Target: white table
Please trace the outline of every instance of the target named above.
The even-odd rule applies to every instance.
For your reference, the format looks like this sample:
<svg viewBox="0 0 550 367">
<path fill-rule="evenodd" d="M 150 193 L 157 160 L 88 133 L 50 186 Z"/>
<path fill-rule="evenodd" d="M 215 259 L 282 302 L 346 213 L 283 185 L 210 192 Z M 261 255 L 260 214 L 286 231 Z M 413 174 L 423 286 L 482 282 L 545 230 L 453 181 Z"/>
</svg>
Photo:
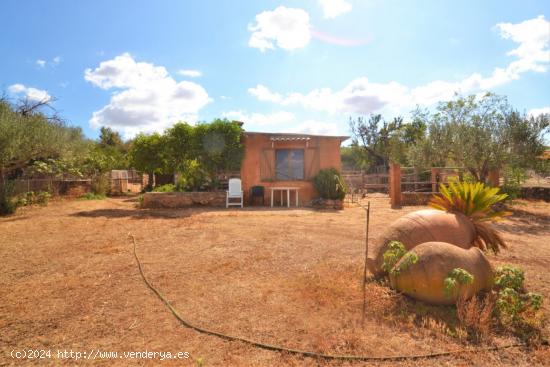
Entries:
<svg viewBox="0 0 550 367">
<path fill-rule="evenodd" d="M 286 191 L 287 197 L 287 207 L 290 207 L 290 192 L 295 190 L 296 206 L 297 208 L 299 204 L 299 187 L 270 187 L 271 193 L 271 207 L 275 206 L 274 205 L 274 195 L 275 191 L 280 191 L 281 193 L 281 206 L 283 206 L 283 195 L 284 191 Z"/>
</svg>

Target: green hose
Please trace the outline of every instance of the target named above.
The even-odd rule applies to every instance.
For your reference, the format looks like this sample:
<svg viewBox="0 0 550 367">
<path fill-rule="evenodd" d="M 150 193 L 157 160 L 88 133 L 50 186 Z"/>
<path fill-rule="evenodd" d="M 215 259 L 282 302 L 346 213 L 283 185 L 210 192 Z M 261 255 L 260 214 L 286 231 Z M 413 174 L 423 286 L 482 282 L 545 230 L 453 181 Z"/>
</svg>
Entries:
<svg viewBox="0 0 550 367">
<path fill-rule="evenodd" d="M 181 324 L 198 332 L 214 336 L 231 341 L 237 341 L 245 343 L 255 347 L 272 351 L 281 352 L 312 358 L 330 360 L 363 361 L 387 361 L 410 360 L 445 356 L 468 353 L 475 353 L 483 351 L 490 351 L 526 346 L 522 343 L 517 343 L 505 345 L 471 349 L 464 349 L 423 354 L 391 356 L 375 356 L 353 355 L 335 355 L 319 353 L 263 343 L 237 336 L 229 335 L 216 331 L 197 326 L 185 320 L 162 294 L 158 289 L 153 286 L 144 273 L 142 265 L 136 251 L 136 239 L 130 232 L 128 235 L 133 241 L 133 251 L 141 277 L 147 286 L 166 306 Z"/>
</svg>

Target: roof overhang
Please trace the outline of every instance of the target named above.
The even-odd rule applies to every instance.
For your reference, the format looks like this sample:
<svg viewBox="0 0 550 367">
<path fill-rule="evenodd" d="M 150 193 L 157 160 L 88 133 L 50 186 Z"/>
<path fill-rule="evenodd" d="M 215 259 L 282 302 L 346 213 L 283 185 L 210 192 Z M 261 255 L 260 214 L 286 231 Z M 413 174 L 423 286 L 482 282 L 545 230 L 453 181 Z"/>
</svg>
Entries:
<svg viewBox="0 0 550 367">
<path fill-rule="evenodd" d="M 350 138 L 349 136 L 319 135 L 308 134 L 290 133 L 278 133 L 256 132 L 244 132 L 245 135 L 259 135 L 268 136 L 271 142 L 280 141 L 303 141 L 307 142 L 313 138 L 327 138 L 338 139 L 342 142 Z"/>
</svg>

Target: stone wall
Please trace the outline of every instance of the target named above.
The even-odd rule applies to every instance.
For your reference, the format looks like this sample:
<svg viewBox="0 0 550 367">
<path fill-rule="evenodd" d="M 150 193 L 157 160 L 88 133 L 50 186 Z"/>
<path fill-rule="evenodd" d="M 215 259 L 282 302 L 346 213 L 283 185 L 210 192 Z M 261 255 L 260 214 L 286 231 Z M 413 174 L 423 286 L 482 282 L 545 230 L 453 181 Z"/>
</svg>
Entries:
<svg viewBox="0 0 550 367">
<path fill-rule="evenodd" d="M 550 188 L 548 187 L 522 187 L 521 190 L 520 197 L 524 199 L 533 200 L 542 200 L 548 202 L 550 202 Z"/>
<path fill-rule="evenodd" d="M 225 207 L 226 198 L 226 192 L 149 192 L 144 194 L 143 199 L 143 208 L 180 208 L 196 206 Z"/>
</svg>

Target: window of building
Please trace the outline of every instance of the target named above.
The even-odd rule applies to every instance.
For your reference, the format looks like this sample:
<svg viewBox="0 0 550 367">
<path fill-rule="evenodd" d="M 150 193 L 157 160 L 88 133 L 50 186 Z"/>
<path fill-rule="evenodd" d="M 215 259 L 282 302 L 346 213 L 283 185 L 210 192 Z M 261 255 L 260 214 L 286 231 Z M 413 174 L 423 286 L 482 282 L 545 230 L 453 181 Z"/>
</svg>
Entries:
<svg viewBox="0 0 550 367">
<path fill-rule="evenodd" d="M 304 180 L 304 149 L 280 149 L 276 151 L 276 180 Z"/>
</svg>

